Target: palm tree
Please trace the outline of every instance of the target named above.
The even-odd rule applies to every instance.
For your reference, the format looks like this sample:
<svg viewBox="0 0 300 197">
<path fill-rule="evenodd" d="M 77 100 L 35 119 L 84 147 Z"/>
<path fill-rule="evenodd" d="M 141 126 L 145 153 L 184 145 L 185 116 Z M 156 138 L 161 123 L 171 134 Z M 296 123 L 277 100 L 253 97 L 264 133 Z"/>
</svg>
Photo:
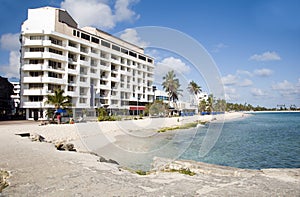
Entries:
<svg viewBox="0 0 300 197">
<path fill-rule="evenodd" d="M 211 93 L 208 97 L 207 104 L 207 110 L 209 113 L 213 112 L 214 98 L 212 94 Z"/>
<path fill-rule="evenodd" d="M 202 92 L 201 86 L 199 86 L 196 82 L 192 81 L 191 81 L 188 86 L 188 89 L 191 94 L 195 94 L 196 95 L 201 92 Z"/>
<path fill-rule="evenodd" d="M 47 95 L 47 101 L 46 99 L 45 104 L 50 104 L 55 106 L 55 109 L 64 108 L 71 106 L 72 106 L 71 97 L 69 96 L 64 96 L 64 90 L 60 89 L 55 89 L 54 91 L 54 95 Z"/>
<path fill-rule="evenodd" d="M 181 84 L 180 86 L 179 80 L 180 79 L 176 78 L 176 73 L 175 75 L 174 70 L 170 70 L 163 78 L 163 80 L 164 80 L 162 84 L 164 90 L 168 93 L 169 99 L 169 106 L 170 104 L 171 98 L 173 102 L 177 100 L 178 100 L 179 95 L 181 95 L 180 91 L 181 92 L 182 90 L 180 88 Z"/>
<path fill-rule="evenodd" d="M 205 99 L 202 99 L 199 104 L 199 111 L 201 112 L 205 112 L 207 108 L 207 103 Z"/>
</svg>

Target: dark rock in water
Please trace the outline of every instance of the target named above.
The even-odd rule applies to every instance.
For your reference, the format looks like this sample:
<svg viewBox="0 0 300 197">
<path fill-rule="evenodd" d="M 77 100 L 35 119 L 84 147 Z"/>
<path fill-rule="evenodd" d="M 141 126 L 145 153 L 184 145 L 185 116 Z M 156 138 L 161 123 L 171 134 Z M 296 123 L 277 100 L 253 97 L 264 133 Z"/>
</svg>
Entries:
<svg viewBox="0 0 300 197">
<path fill-rule="evenodd" d="M 22 137 L 30 137 L 30 133 L 18 133 L 20 134 L 16 134 L 14 135 L 18 135 Z"/>
<path fill-rule="evenodd" d="M 75 149 L 73 144 L 71 143 L 59 142 L 55 144 L 56 149 L 62 151 L 76 151 L 76 149 Z"/>
<path fill-rule="evenodd" d="M 110 159 L 106 162 L 119 165 L 119 163 L 117 161 Z"/>
<path fill-rule="evenodd" d="M 46 139 L 42 136 L 38 134 L 32 134 L 28 137 L 33 141 L 44 142 L 45 140 Z"/>
<path fill-rule="evenodd" d="M 98 160 L 96 161 L 101 162 L 111 163 L 114 164 L 118 165 L 120 164 L 116 161 L 111 159 L 108 160 L 101 156 L 100 156 Z"/>
<path fill-rule="evenodd" d="M 74 145 L 71 143 L 66 143 L 68 144 L 64 144 L 63 147 L 65 151 L 76 151 L 76 149 L 74 149 Z"/>
<path fill-rule="evenodd" d="M 55 145 L 56 149 L 59 150 L 65 150 L 63 148 L 64 142 L 57 142 Z"/>
<path fill-rule="evenodd" d="M 100 156 L 98 160 L 100 162 L 108 162 L 104 157 Z"/>
</svg>

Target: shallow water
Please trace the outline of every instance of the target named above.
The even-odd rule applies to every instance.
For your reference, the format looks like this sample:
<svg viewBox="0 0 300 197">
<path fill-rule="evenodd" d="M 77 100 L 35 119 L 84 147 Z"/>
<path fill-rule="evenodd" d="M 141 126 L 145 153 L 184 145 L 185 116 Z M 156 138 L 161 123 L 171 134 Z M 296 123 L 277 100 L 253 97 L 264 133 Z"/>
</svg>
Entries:
<svg viewBox="0 0 300 197">
<path fill-rule="evenodd" d="M 191 146 L 180 158 L 193 160 L 216 164 L 241 168 L 257 169 L 268 168 L 300 168 L 300 113 L 257 113 L 252 116 L 238 121 L 231 121 L 224 124 L 222 132 L 216 144 L 206 156 L 202 157 L 198 157 L 197 150 L 201 144 L 201 140 L 203 137 L 203 132 L 198 132 Z"/>
<path fill-rule="evenodd" d="M 138 138 L 135 136 L 119 136 L 117 142 L 95 151 L 102 155 L 117 160 L 122 165 L 136 169 L 150 170 L 152 159 L 155 156 L 166 157 L 174 159 L 185 159 L 241 168 L 257 169 L 268 168 L 300 168 L 300 113 L 256 113 L 246 118 L 224 123 L 223 128 L 219 137 L 211 150 L 203 157 L 199 157 L 199 151 L 204 139 L 208 134 L 207 130 L 208 126 L 184 130 L 170 131 L 149 137 Z"/>
</svg>

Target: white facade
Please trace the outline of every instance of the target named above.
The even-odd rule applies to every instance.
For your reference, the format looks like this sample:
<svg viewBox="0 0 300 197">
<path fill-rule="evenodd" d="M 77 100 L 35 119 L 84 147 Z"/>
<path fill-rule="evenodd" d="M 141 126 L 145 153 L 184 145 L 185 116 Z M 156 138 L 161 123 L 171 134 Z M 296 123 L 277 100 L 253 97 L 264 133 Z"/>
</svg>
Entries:
<svg viewBox="0 0 300 197">
<path fill-rule="evenodd" d="M 14 94 L 12 95 L 11 96 L 12 100 L 13 98 L 14 103 L 14 107 L 16 108 L 20 107 L 20 83 L 18 82 L 10 82 L 14 87 L 13 92 L 14 90 Z"/>
<path fill-rule="evenodd" d="M 84 109 L 93 113 L 95 108 L 102 107 L 106 107 L 114 109 L 121 109 L 130 111 L 132 106 L 136 106 L 137 102 L 140 106 L 153 101 L 154 94 L 152 88 L 154 77 L 154 62 L 153 58 L 145 55 L 143 49 L 92 27 L 78 28 L 77 24 L 65 10 L 49 7 L 42 7 L 44 8 L 28 9 L 28 19 L 22 24 L 21 40 L 21 107 L 26 109 L 27 119 L 31 119 L 37 112 L 40 119 L 46 119 L 46 109 L 54 107 L 45 104 L 46 95 L 53 93 L 54 89 L 59 88 L 63 89 L 67 95 L 72 96 L 73 110 L 75 116 Z"/>
</svg>

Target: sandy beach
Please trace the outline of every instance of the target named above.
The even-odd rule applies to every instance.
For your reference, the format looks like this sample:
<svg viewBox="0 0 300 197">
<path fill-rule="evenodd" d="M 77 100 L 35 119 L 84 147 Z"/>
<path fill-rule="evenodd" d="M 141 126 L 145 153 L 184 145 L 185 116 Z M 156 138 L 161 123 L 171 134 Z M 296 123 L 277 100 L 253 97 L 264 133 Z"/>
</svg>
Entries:
<svg viewBox="0 0 300 197">
<path fill-rule="evenodd" d="M 239 113 L 228 113 L 224 115 L 210 116 L 200 116 L 172 118 L 145 118 L 141 120 L 132 120 L 116 122 L 109 122 L 79 123 L 67 125 L 51 125 L 39 126 L 39 122 L 22 121 L 0 122 L 0 170 L 9 171 L 9 177 L 5 180 L 10 184 L 0 195 L 5 196 L 300 196 L 299 186 L 300 182 L 300 169 L 280 169 L 246 170 L 191 161 L 172 161 L 162 158 L 154 158 L 153 167 L 156 171 L 144 176 L 137 174 L 123 168 L 118 165 L 99 161 L 99 156 L 87 153 L 101 147 L 105 147 L 119 140 L 121 136 L 133 136 L 145 139 L 156 134 L 156 130 L 160 128 L 177 126 L 196 121 L 228 121 L 247 117 L 249 114 Z M 57 151 L 54 145 L 58 142 L 72 143 L 77 151 Z M 38 134 L 44 137 L 46 142 L 32 142 L 29 138 L 16 135 L 22 133 Z M 182 168 L 189 169 L 196 174 L 192 176 L 176 172 Z M 172 168 L 174 172 L 165 172 Z M 110 159 L 108 155 L 104 158 Z M 97 143 L 92 142 L 96 139 Z"/>
</svg>

